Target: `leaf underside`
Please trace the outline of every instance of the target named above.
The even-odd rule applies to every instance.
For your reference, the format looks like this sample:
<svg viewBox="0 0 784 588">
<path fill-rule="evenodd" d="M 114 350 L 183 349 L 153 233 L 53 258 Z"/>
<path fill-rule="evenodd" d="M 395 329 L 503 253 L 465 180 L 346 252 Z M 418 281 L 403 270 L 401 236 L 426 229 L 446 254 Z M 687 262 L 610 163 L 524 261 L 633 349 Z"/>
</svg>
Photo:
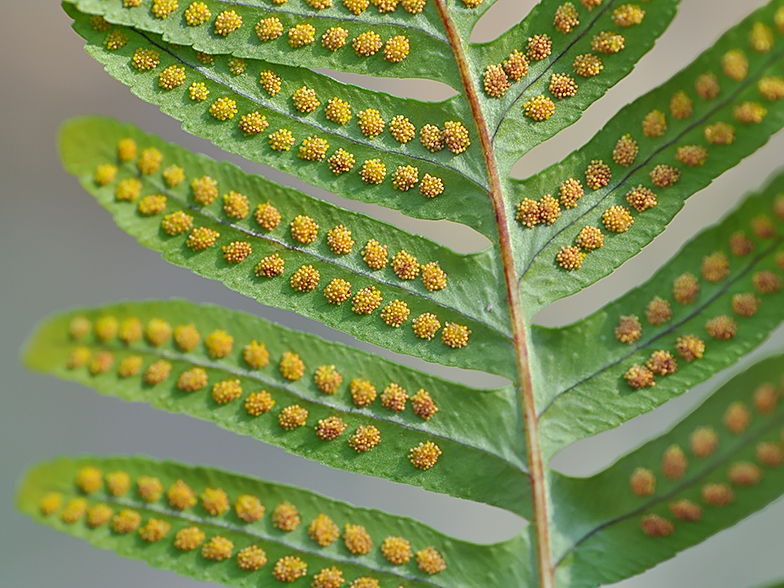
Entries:
<svg viewBox="0 0 784 588">
<path fill-rule="evenodd" d="M 384 588 L 400 586 L 484 586 L 487 577 L 500 585 L 529 586 L 530 579 L 517 555 L 528 548 L 521 537 L 494 546 L 480 546 L 452 539 L 410 519 L 389 515 L 377 510 L 356 507 L 288 486 L 254 479 L 207 467 L 191 467 L 139 457 L 85 457 L 77 459 L 63 458 L 37 465 L 23 479 L 17 498 L 19 508 L 40 523 L 126 557 L 144 560 L 150 565 L 196 579 L 236 587 L 282 585 L 272 573 L 280 559 L 294 556 L 306 564 L 308 578 L 297 579 L 292 586 L 308 586 L 311 577 L 326 568 L 338 568 L 347 581 L 373 577 Z M 403 538 L 410 543 L 410 562 L 394 565 L 384 557 L 380 549 L 386 537 Z M 345 525 L 362 525 L 373 544 L 365 555 L 348 550 Z M 436 549 L 446 567 L 434 574 L 420 570 L 415 554 L 428 548 Z M 266 554 L 266 562 L 258 570 L 244 570 L 238 565 L 241 550 L 254 545 Z M 274 521 L 274 510 L 283 502 L 293 506 L 298 518 L 295 530 L 283 530 Z M 232 546 L 221 562 L 204 556 L 203 548 L 216 536 L 230 540 Z M 194 526 L 203 532 L 202 543 L 188 552 L 177 542 L 178 532 Z M 193 495 L 192 506 L 182 509 L 185 504 L 168 500 L 169 489 L 179 481 L 185 483 Z M 249 522 L 247 512 L 236 507 L 239 496 L 252 496 L 262 504 L 261 518 Z M 154 542 L 143 538 L 142 531 L 153 518 L 168 525 L 168 531 Z M 158 498 L 140 493 L 139 477 L 156 477 L 162 491 Z M 87 474 L 97 474 L 99 488 L 86 494 L 76 483 L 87 467 Z M 312 521 L 323 514 L 336 526 L 322 535 L 311 531 Z M 111 476 L 125 475 L 128 485 L 122 493 L 108 483 Z M 223 491 L 223 502 L 204 502 L 204 490 Z M 141 515 L 135 529 L 121 516 L 122 511 L 131 511 Z M 112 510 L 107 520 L 101 518 L 95 505 L 106 505 Z M 84 501 L 83 512 L 79 513 L 79 501 Z"/>
<path fill-rule="evenodd" d="M 78 381 L 95 388 L 98 392 L 215 422 L 226 429 L 250 436 L 336 468 L 376 476 L 467 499 L 478 500 L 526 514 L 528 486 L 522 436 L 516 429 L 517 405 L 513 389 L 480 390 L 439 379 L 351 347 L 319 339 L 313 335 L 290 330 L 243 313 L 181 301 L 162 302 L 132 302 L 75 311 L 49 319 L 34 336 L 24 356 L 28 367 L 65 379 Z M 409 456 L 412 448 L 434 442 L 442 453 L 427 471 L 413 466 Z M 349 443 L 359 427 L 375 426 L 380 433 L 380 443 L 368 451 L 356 452 Z M 249 396 L 264 389 L 275 403 L 262 415 L 248 413 Z M 321 420 L 339 417 L 344 429 L 336 439 L 325 440 L 316 433 Z M 307 410 L 307 417 L 293 429 L 283 428 L 281 413 L 294 404 Z M 246 347 L 254 342 L 265 346 L 266 365 L 249 364 Z M 184 348 L 176 329 L 191 324 L 199 335 L 193 349 Z M 152 322 L 163 319 L 175 333 L 162 341 L 150 337 Z M 214 391 L 217 384 L 238 381 L 241 389 L 227 401 Z M 351 391 L 354 380 L 368 381 L 374 389 L 373 396 L 354 396 Z M 69 335 L 70 328 L 85 318 L 94 327 L 78 339 Z M 298 371 L 286 371 L 284 356 L 294 352 L 302 363 Z M 195 368 L 205 371 L 198 388 L 183 382 Z M 150 371 L 162 361 L 169 365 L 164 377 L 150 378 Z M 421 410 L 430 404 L 417 401 L 416 393 L 425 391 L 438 412 Z M 216 334 L 232 337 L 229 347 L 215 347 Z M 319 370 L 331 367 L 340 380 L 319 378 Z M 138 339 L 130 339 L 122 333 L 136 323 Z M 402 405 L 394 394 L 385 399 L 385 390 L 402 389 Z M 110 354 L 106 369 L 99 368 L 99 356 Z M 318 385 L 326 381 L 336 384 L 325 393 Z"/>
<path fill-rule="evenodd" d="M 353 15 L 344 1 L 207 1 L 210 17 L 194 26 L 187 1 L 167 16 L 155 13 L 166 0 L 129 8 L 120 0 L 64 0 L 63 5 L 90 54 L 131 91 L 182 122 L 183 128 L 225 149 L 351 199 L 385 206 L 416 218 L 458 222 L 487 236 L 493 245 L 476 254 L 459 254 L 432 241 L 171 145 L 130 125 L 94 116 L 66 123 L 59 139 L 64 165 L 127 233 L 168 260 L 266 304 L 299 313 L 359 339 L 435 363 L 498 374 L 513 382 L 500 389 L 475 389 L 237 312 L 183 301 L 130 302 L 74 311 L 50 318 L 35 333 L 24 358 L 32 369 L 91 386 L 99 393 L 195 416 L 339 469 L 371 475 L 501 507 L 533 519 L 515 344 L 526 330 L 541 455 L 544 461 L 574 441 L 618 426 L 714 376 L 760 344 L 783 319 L 784 176 L 776 177 L 718 224 L 701 232 L 646 282 L 587 318 L 557 329 L 511 325 L 510 309 L 530 320 L 538 310 L 607 276 L 662 232 L 689 197 L 767 142 L 784 124 L 784 4 L 773 0 L 733 28 L 680 73 L 620 111 L 583 147 L 529 179 L 506 177 L 519 157 L 579 119 L 583 111 L 629 72 L 676 16 L 679 0 L 647 1 L 635 8 L 620 0 L 570 2 L 580 21 L 558 31 L 563 2 L 546 0 L 492 43 L 451 45 L 450 34 L 464 39 L 495 1 L 428 1 L 417 14 L 413 2 L 383 2 Z M 557 586 L 593 587 L 636 575 L 735 523 L 780 496 L 784 414 L 780 406 L 783 357 L 763 360 L 730 380 L 668 433 L 652 440 L 593 477 L 578 479 L 546 470 L 549 530 L 538 535 L 533 524 L 510 541 L 482 547 L 451 539 L 414 521 L 353 507 L 308 492 L 211 470 L 140 458 L 63 458 L 32 469 L 21 486 L 18 506 L 35 520 L 153 566 L 230 586 L 281 586 L 275 564 L 285 555 L 301 557 L 309 572 L 293 584 L 305 587 L 319 570 L 336 565 L 353 588 L 374 577 L 382 588 L 538 586 L 536 540 L 549 534 Z M 443 101 L 418 101 L 335 80 L 332 72 L 441 81 L 457 93 Z M 180 511 L 166 494 L 146 503 L 134 482 L 122 492 L 109 492 L 115 472 L 158 477 L 165 489 L 182 480 L 195 490 L 193 504 Z M 364 525 L 375 545 L 368 555 L 351 555 L 343 538 L 320 548 L 310 523 L 322 512 L 345 534 L 347 523 Z M 179 529 L 194 526 L 232 540 L 231 558 L 215 563 L 200 548 L 185 554 L 172 542 Z M 245 524 L 232 509 L 211 517 L 205 498 L 220 487 L 232 503 L 241 493 L 257 496 L 269 510 L 259 521 Z M 144 532 L 122 532 L 123 508 L 168 529 L 161 541 L 145 542 Z M 488 79 L 525 53 L 526 71 L 495 97 Z M 270 512 L 286 499 L 296 505 L 303 522 L 292 532 L 277 529 Z M 392 565 L 379 548 L 386 536 L 409 539 L 413 550 L 404 564 Z M 268 562 L 256 572 L 241 571 L 236 554 L 253 543 L 265 550 Z M 109 511 L 118 517 L 93 526 L 67 516 L 89 505 L 87 519 Z M 509 309 L 504 271 L 519 285 L 523 308 Z M 207 203 L 191 182 L 207 175 L 219 186 Z M 364 253 L 374 239 L 387 248 L 377 268 Z M 604 67 L 588 74 L 577 65 L 590 52 Z M 577 236 L 589 226 L 603 245 L 594 249 Z M 243 18 L 237 30 L 219 32 L 222 17 Z M 272 225 L 254 213 L 271 205 L 280 216 Z M 121 144 L 129 139 L 143 156 L 123 157 Z M 558 79 L 570 80 L 572 96 L 557 96 Z M 563 184 L 570 179 L 581 191 L 569 202 Z M 99 468 L 97 488 L 87 493 L 81 477 L 94 477 Z M 310 221 L 306 240 L 297 235 L 305 214 Z M 163 158 L 150 168 L 143 159 L 152 152 Z M 355 393 L 359 388 L 374 395 L 364 405 Z M 635 14 L 641 22 L 622 24 L 621 14 Z M 333 243 L 342 225 L 343 249 Z M 380 299 L 357 298 L 376 289 Z M 313 36 L 296 48 L 300 32 Z M 213 232 L 205 247 L 195 242 Z"/>
</svg>

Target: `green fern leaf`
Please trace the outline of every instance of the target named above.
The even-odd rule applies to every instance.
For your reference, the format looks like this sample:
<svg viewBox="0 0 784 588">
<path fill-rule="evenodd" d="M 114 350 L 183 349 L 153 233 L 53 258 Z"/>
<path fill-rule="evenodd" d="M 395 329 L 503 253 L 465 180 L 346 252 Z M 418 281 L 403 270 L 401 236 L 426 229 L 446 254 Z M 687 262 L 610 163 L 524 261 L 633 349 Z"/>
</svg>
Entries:
<svg viewBox="0 0 784 588">
<path fill-rule="evenodd" d="M 570 504 L 569 520 L 557 516 L 553 526 L 563 535 L 556 557 L 565 574 L 578 580 L 570 586 L 590 586 L 616 582 L 649 568 L 700 542 L 766 506 L 784 492 L 784 460 L 780 440 L 784 418 L 778 387 L 782 372 L 782 355 L 766 359 L 728 381 L 668 433 L 647 443 L 601 473 L 587 479 L 553 478 L 553 500 Z"/>
<path fill-rule="evenodd" d="M 563 161 L 526 180 L 509 180 L 509 194 L 516 194 L 510 208 L 518 204 L 526 197 L 536 200 L 548 193 L 559 199 L 562 185 L 569 180 L 580 182 L 583 197 L 568 206 L 552 225 L 539 225 L 529 229 L 520 224 L 512 233 L 519 263 L 519 281 L 527 313 L 532 315 L 546 304 L 575 293 L 604 277 L 638 252 L 665 228 L 689 196 L 706 187 L 711 181 L 765 144 L 784 124 L 784 102 L 765 91 L 763 80 L 771 81 L 781 77 L 784 48 L 779 45 L 763 53 L 748 49 L 750 35 L 757 23 L 772 22 L 777 3 L 771 3 L 753 13 L 721 37 L 716 44 L 668 82 L 621 110 L 591 141 Z M 599 228 L 604 234 L 604 247 L 590 251 L 579 271 L 561 273 L 555 260 L 562 247 L 573 246 L 586 226 Z M 611 230 L 603 215 L 614 206 L 625 207 L 627 214 L 622 223 Z M 722 70 L 722 61 L 728 53 L 738 56 L 737 81 Z M 604 165 L 589 179 L 588 169 L 597 160 Z M 629 194 L 642 186 L 643 196 L 632 196 L 635 206 L 629 202 Z M 655 111 L 662 116 L 643 123 Z M 572 202 L 574 196 L 560 197 L 561 202 Z M 724 66 L 729 72 L 734 62 L 730 60 Z M 699 97 L 695 83 L 706 98 Z M 596 182 L 597 189 L 591 189 L 590 182 Z M 634 224 L 627 227 L 630 217 Z"/>
<path fill-rule="evenodd" d="M 784 318 L 784 308 L 781 304 L 781 242 L 783 231 L 780 194 L 784 179 L 780 174 L 760 193 L 748 196 L 740 207 L 719 224 L 700 233 L 649 280 L 596 313 L 572 325 L 559 329 L 534 328 L 536 343 L 543 364 L 558 364 L 557 381 L 546 387 L 548 395 L 542 398 L 540 415 L 545 452 L 550 455 L 576 439 L 604 431 L 656 407 L 727 368 L 764 341 Z M 643 383 L 629 372 L 650 362 L 656 365 L 657 376 L 639 389 L 633 388 Z M 669 368 L 659 365 L 665 356 L 674 362 Z M 613 411 L 600 410 L 611 403 Z"/>
<path fill-rule="evenodd" d="M 524 514 L 528 506 L 523 440 L 516 426 L 516 399 L 513 389 L 478 390 L 431 376 L 359 350 L 285 328 L 245 314 L 183 301 L 129 303 L 70 312 L 48 320 L 34 336 L 24 357 L 29 367 L 64 379 L 78 381 L 105 394 L 208 420 L 237 433 L 248 435 L 335 468 L 377 476 L 439 492 L 501 506 Z M 423 444 L 429 447 L 420 461 L 414 455 Z"/>
<path fill-rule="evenodd" d="M 480 546 L 452 539 L 410 519 L 392 516 L 376 510 L 359 508 L 292 487 L 260 481 L 211 468 L 197 468 L 139 457 L 85 457 L 75 460 L 64 458 L 40 464 L 26 474 L 17 496 L 19 509 L 40 523 L 126 557 L 143 560 L 153 567 L 174 571 L 181 575 L 233 587 L 276 586 L 310 576 L 333 567 L 342 579 L 372 578 L 383 586 L 404 584 L 414 587 L 440 586 L 483 587 L 487 579 L 511 586 L 530 586 L 530 578 L 518 556 L 528 548 L 522 537 L 495 546 Z M 379 550 L 387 538 L 390 561 Z"/>
</svg>

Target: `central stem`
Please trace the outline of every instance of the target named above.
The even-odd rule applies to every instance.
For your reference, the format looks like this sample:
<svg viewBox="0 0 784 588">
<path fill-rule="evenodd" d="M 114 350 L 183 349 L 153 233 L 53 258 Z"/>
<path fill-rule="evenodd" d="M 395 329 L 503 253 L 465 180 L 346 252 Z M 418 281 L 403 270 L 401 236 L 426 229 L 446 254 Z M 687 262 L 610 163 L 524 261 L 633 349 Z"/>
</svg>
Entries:
<svg viewBox="0 0 784 588">
<path fill-rule="evenodd" d="M 536 546 L 540 588 L 554 588 L 554 571 L 550 550 L 548 510 L 544 466 L 540 444 L 539 426 L 531 378 L 526 325 L 516 278 L 517 274 L 511 241 L 509 220 L 503 197 L 503 191 L 492 141 L 481 106 L 475 82 L 471 74 L 470 65 L 466 57 L 463 42 L 448 11 L 445 0 L 434 0 L 444 25 L 457 62 L 465 92 L 477 128 L 489 178 L 490 195 L 496 218 L 501 259 L 506 282 L 517 364 L 520 392 L 523 409 L 533 507 L 533 523 L 536 535 Z"/>
</svg>

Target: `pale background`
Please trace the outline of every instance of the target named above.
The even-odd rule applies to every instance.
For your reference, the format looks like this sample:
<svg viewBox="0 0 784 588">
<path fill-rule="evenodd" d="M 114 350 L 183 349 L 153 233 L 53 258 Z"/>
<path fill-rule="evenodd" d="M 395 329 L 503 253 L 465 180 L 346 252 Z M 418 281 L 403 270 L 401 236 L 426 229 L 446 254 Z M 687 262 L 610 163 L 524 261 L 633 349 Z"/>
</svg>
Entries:
<svg viewBox="0 0 784 588">
<path fill-rule="evenodd" d="M 501 511 L 371 479 L 335 471 L 206 423 L 99 396 L 85 388 L 25 372 L 16 359 L 26 336 L 43 316 L 75 305 L 103 303 L 125 298 L 162 298 L 177 296 L 227 305 L 344 341 L 349 339 L 289 313 L 271 310 L 166 263 L 117 229 L 110 217 L 62 171 L 55 152 L 55 133 L 62 120 L 81 113 L 104 113 L 136 123 L 144 129 L 220 159 L 226 156 L 205 142 L 182 133 L 179 124 L 132 96 L 126 87 L 111 79 L 82 49 L 82 42 L 69 28 L 69 20 L 55 2 L 44 0 L 0 0 L 3 30 L 0 40 L 0 151 L 0 268 L 0 372 L 3 378 L 0 411 L 0 517 L 0 587 L 35 587 L 80 588 L 158 586 L 185 588 L 199 583 L 91 548 L 87 544 L 36 525 L 13 510 L 15 484 L 28 464 L 60 454 L 138 453 L 212 465 L 309 488 L 348 501 L 413 516 L 455 536 L 482 541 L 505 539 L 519 530 L 523 521 Z M 663 81 L 711 43 L 724 29 L 764 2 L 760 0 L 682 0 L 681 15 L 637 70 L 590 111 L 583 121 L 531 153 L 518 169 L 523 176 L 559 159 L 588 139 L 621 105 Z M 731 530 L 723 533 L 619 587 L 683 586 L 740 587 L 784 576 L 781 548 L 784 525 L 784 502 L 779 501 Z M 572 320 L 594 309 L 650 275 L 659 263 L 675 252 L 696 227 L 716 222 L 747 188 L 754 188 L 784 160 L 784 136 L 778 135 L 769 145 L 690 200 L 685 210 L 647 250 L 610 277 L 580 295 L 553 306 L 541 321 Z M 558 466 L 572 474 L 588 474 L 612 462 L 621 453 L 664 428 L 709 389 L 704 387 L 618 430 L 577 444 L 556 458 Z M 531 0 L 500 0 L 473 36 L 487 41 L 504 25 L 520 20 L 535 2 Z M 385 218 L 463 249 L 472 239 L 438 223 L 415 222 L 390 213 Z M 431 86 L 406 90 L 420 98 L 437 89 Z M 262 166 L 243 162 L 246 170 L 264 172 Z M 349 204 L 358 209 L 378 214 L 376 207 Z"/>
</svg>

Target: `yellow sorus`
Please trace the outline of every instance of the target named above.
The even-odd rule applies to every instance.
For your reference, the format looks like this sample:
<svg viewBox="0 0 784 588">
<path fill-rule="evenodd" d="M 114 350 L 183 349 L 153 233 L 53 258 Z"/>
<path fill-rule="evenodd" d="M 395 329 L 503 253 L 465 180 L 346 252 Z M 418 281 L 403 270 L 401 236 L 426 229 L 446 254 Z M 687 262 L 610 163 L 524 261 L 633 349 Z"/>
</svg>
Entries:
<svg viewBox="0 0 784 588">
<path fill-rule="evenodd" d="M 194 82 L 189 88 L 189 95 L 191 99 L 195 101 L 200 102 L 204 101 L 209 95 L 209 91 L 206 86 L 203 82 Z"/>
<path fill-rule="evenodd" d="M 260 391 L 251 393 L 246 399 L 244 406 L 246 413 L 251 416 L 258 417 L 270 411 L 275 406 L 275 401 L 267 391 L 262 390 Z"/>
<path fill-rule="evenodd" d="M 386 60 L 392 63 L 398 63 L 406 59 L 410 52 L 410 41 L 406 36 L 400 35 L 396 35 L 388 40 L 385 45 L 384 52 L 384 56 Z"/>
<path fill-rule="evenodd" d="M 255 27 L 256 33 L 260 41 L 265 42 L 279 38 L 283 33 L 283 23 L 276 17 L 269 17 L 259 20 Z"/>
<path fill-rule="evenodd" d="M 154 518 L 150 518 L 144 526 L 139 529 L 139 534 L 142 540 L 149 543 L 160 541 L 168 534 L 171 529 L 171 524 L 161 519 Z"/>
<path fill-rule="evenodd" d="M 321 37 L 323 47 L 331 51 L 335 51 L 345 46 L 347 42 L 349 31 L 341 27 L 330 27 Z"/>
<path fill-rule="evenodd" d="M 426 172 L 420 183 L 420 193 L 427 198 L 433 198 L 443 193 L 445 188 L 442 179 L 438 177 L 432 176 Z"/>
<path fill-rule="evenodd" d="M 366 57 L 375 55 L 381 48 L 383 44 L 380 35 L 379 35 L 373 31 L 367 31 L 362 33 L 352 40 L 352 45 L 357 55 Z"/>
<path fill-rule="evenodd" d="M 351 284 L 347 281 L 340 278 L 334 278 L 324 290 L 324 296 L 330 304 L 340 305 L 351 297 Z"/>
<path fill-rule="evenodd" d="M 245 195 L 232 190 L 223 195 L 223 209 L 226 215 L 230 218 L 241 220 L 245 218 L 249 214 L 250 206 L 248 197 Z"/>
<path fill-rule="evenodd" d="M 261 343 L 254 339 L 252 341 L 243 347 L 243 360 L 253 369 L 257 370 L 266 367 L 269 363 L 269 353 L 265 344 Z"/>
<path fill-rule="evenodd" d="M 604 68 L 601 58 L 598 56 L 588 53 L 576 57 L 573 63 L 573 68 L 577 74 L 583 77 L 593 77 L 599 75 Z"/>
<path fill-rule="evenodd" d="M 375 138 L 383 132 L 385 127 L 385 123 L 378 110 L 370 108 L 357 113 L 357 122 L 363 134 L 367 137 L 371 139 Z"/>
<path fill-rule="evenodd" d="M 93 177 L 93 181 L 100 186 L 104 186 L 113 183 L 117 177 L 118 169 L 116 165 L 112 164 L 100 164 L 95 170 Z"/>
<path fill-rule="evenodd" d="M 202 506 L 207 513 L 212 516 L 219 516 L 226 512 L 229 508 L 229 503 L 228 496 L 225 491 L 220 488 L 205 488 L 205 489 L 200 496 Z"/>
<path fill-rule="evenodd" d="M 281 89 L 281 78 L 273 72 L 269 70 L 263 70 L 260 75 L 260 84 L 265 91 L 271 96 L 277 95 Z"/>
<path fill-rule="evenodd" d="M 86 494 L 91 494 L 103 488 L 103 473 L 99 468 L 92 466 L 85 466 L 78 471 L 75 477 L 75 484 L 78 489 Z"/>
<path fill-rule="evenodd" d="M 235 502 L 234 507 L 235 512 L 238 518 L 246 522 L 253 522 L 261 519 L 265 513 L 266 509 L 259 499 L 255 496 L 247 494 L 243 494 L 238 497 Z"/>
<path fill-rule="evenodd" d="M 279 366 L 279 369 L 282 376 L 288 380 L 293 381 L 299 380 L 304 375 L 305 369 L 305 365 L 299 355 L 289 351 L 283 353 Z"/>
<path fill-rule="evenodd" d="M 139 477 L 137 480 L 137 488 L 139 495 L 144 502 L 149 503 L 158 501 L 163 493 L 164 488 L 161 482 L 158 478 L 144 475 Z"/>
<path fill-rule="evenodd" d="M 235 379 L 231 380 L 224 380 L 216 383 L 212 389 L 211 395 L 215 403 L 222 405 L 227 404 L 241 397 L 243 393 L 242 385 L 239 379 Z"/>
<path fill-rule="evenodd" d="M 332 416 L 325 419 L 319 419 L 319 420 L 315 428 L 317 436 L 322 440 L 327 441 L 333 440 L 341 436 L 347 427 L 347 425 L 340 417 Z"/>
<path fill-rule="evenodd" d="M 508 76 L 501 65 L 492 64 L 487 66 L 484 75 L 483 85 L 486 94 L 493 98 L 501 98 L 511 86 Z"/>
<path fill-rule="evenodd" d="M 267 560 L 267 554 L 255 544 L 246 547 L 240 550 L 237 555 L 237 564 L 239 568 L 245 571 L 256 571 L 266 564 Z"/>
<path fill-rule="evenodd" d="M 379 444 L 381 440 L 381 436 L 379 431 L 374 425 L 363 425 L 358 427 L 355 433 L 349 438 L 349 444 L 356 452 L 361 453 L 371 450 Z"/>
<path fill-rule="evenodd" d="M 186 22 L 189 26 L 198 26 L 208 22 L 211 17 L 211 13 L 207 5 L 203 2 L 194 2 L 185 10 L 184 15 Z"/>
<path fill-rule="evenodd" d="M 268 138 L 270 146 L 274 151 L 289 151 L 295 140 L 292 133 L 287 129 L 283 128 L 270 134 Z"/>
<path fill-rule="evenodd" d="M 444 571 L 447 566 L 444 558 L 433 546 L 429 546 L 426 548 L 418 551 L 416 554 L 417 565 L 419 569 L 428 574 L 432 575 Z"/>
<path fill-rule="evenodd" d="M 552 53 L 552 42 L 549 36 L 545 34 L 538 34 L 528 38 L 526 53 L 527 57 L 532 60 L 539 61 L 544 59 Z"/>
<path fill-rule="evenodd" d="M 106 37 L 104 39 L 103 44 L 108 50 L 113 51 L 117 50 L 125 46 L 129 40 L 127 35 L 121 31 L 116 29 L 107 33 Z"/>
<path fill-rule="evenodd" d="M 214 29 L 215 33 L 224 37 L 238 30 L 242 25 L 243 21 L 242 17 L 233 10 L 226 10 L 218 14 L 215 21 Z"/>
<path fill-rule="evenodd" d="M 384 539 L 380 548 L 383 556 L 391 563 L 395 565 L 401 565 L 407 563 L 413 556 L 410 541 L 398 536 L 389 536 Z"/>
<path fill-rule="evenodd" d="M 305 425 L 309 412 L 298 404 L 295 404 L 284 407 L 278 415 L 279 426 L 285 430 L 290 431 Z"/>
<path fill-rule="evenodd" d="M 188 231 L 193 227 L 193 217 L 181 210 L 179 210 L 164 216 L 161 222 L 161 228 L 167 235 L 172 236 L 179 235 Z"/>
<path fill-rule="evenodd" d="M 467 326 L 449 322 L 445 322 L 442 332 L 442 342 L 449 347 L 454 348 L 463 348 L 468 344 L 468 340 L 471 333 Z"/>
<path fill-rule="evenodd" d="M 151 9 L 152 14 L 157 18 L 161 19 L 165 19 L 179 7 L 177 0 L 154 0 Z"/>
<path fill-rule="evenodd" d="M 163 154 L 153 146 L 143 149 L 137 161 L 137 168 L 141 174 L 148 175 L 155 173 L 160 169 L 163 158 Z"/>
<path fill-rule="evenodd" d="M 144 383 L 148 385 L 156 385 L 166 380 L 171 373 L 172 367 L 171 363 L 163 359 L 159 359 L 149 365 L 145 371 L 143 378 Z"/>
<path fill-rule="evenodd" d="M 254 270 L 255 276 L 260 277 L 273 278 L 284 273 L 285 267 L 285 263 L 278 253 L 276 253 L 260 260 Z"/>
<path fill-rule="evenodd" d="M 280 212 L 269 201 L 258 205 L 254 215 L 256 221 L 265 231 L 271 231 L 277 227 L 280 223 L 282 218 Z"/>
<path fill-rule="evenodd" d="M 205 345 L 211 358 L 223 358 L 229 355 L 233 351 L 234 338 L 224 330 L 219 329 L 210 333 L 205 339 Z"/>
<path fill-rule="evenodd" d="M 352 311 L 357 314 L 364 315 L 370 314 L 379 307 L 383 299 L 380 291 L 373 286 L 368 286 L 370 287 L 363 288 L 356 292 L 352 301 Z"/>
<path fill-rule="evenodd" d="M 192 507 L 197 504 L 197 498 L 196 494 L 187 483 L 180 479 L 173 483 L 166 492 L 168 503 L 169 501 L 170 506 L 179 510 L 184 510 Z"/>
<path fill-rule="evenodd" d="M 351 236 L 352 232 L 342 224 L 340 224 L 329 231 L 327 235 L 327 243 L 331 250 L 336 254 L 347 254 L 351 252 L 355 243 Z"/>
<path fill-rule="evenodd" d="M 319 546 L 326 547 L 333 543 L 339 538 L 340 534 L 339 528 L 327 515 L 320 513 L 316 518 L 312 520 L 308 527 L 308 534 L 311 540 L 315 541 Z"/>
<path fill-rule="evenodd" d="M 375 400 L 377 396 L 376 388 L 368 380 L 357 378 L 352 380 L 349 387 L 353 402 L 356 406 L 363 407 L 367 406 Z"/>
<path fill-rule="evenodd" d="M 202 544 L 206 537 L 205 533 L 197 527 L 193 526 L 181 529 L 175 534 L 174 547 L 182 551 L 191 551 L 196 549 Z"/>
<path fill-rule="evenodd" d="M 291 532 L 295 530 L 299 525 L 301 520 L 296 506 L 286 500 L 276 506 L 272 514 L 272 522 L 274 527 L 282 531 Z"/>
<path fill-rule="evenodd" d="M 408 119 L 402 115 L 397 115 L 392 118 L 389 124 L 389 130 L 395 140 L 403 144 L 407 143 L 416 136 L 416 128 Z"/>
<path fill-rule="evenodd" d="M 205 227 L 197 227 L 191 232 L 186 241 L 186 246 L 195 251 L 202 251 L 211 247 L 220 236 L 220 233 L 212 229 Z"/>
<path fill-rule="evenodd" d="M 365 555 L 371 552 L 373 544 L 372 539 L 364 526 L 346 523 L 343 536 L 346 548 L 354 555 Z"/>
<path fill-rule="evenodd" d="M 208 383 L 208 376 L 205 370 L 199 367 L 195 367 L 191 369 L 181 373 L 177 382 L 177 388 L 182 391 L 187 392 L 194 392 L 203 389 Z"/>
<path fill-rule="evenodd" d="M 419 443 L 418 447 L 411 448 L 409 455 L 409 459 L 414 467 L 423 470 L 427 470 L 431 468 L 435 465 L 442 454 L 442 450 L 432 441 L 428 441 L 423 443 Z"/>
<path fill-rule="evenodd" d="M 372 159 L 364 162 L 362 169 L 359 173 L 365 183 L 372 184 L 381 184 L 386 176 L 386 167 L 384 163 L 382 163 L 380 159 Z"/>
<path fill-rule="evenodd" d="M 400 327 L 408 318 L 410 314 L 410 310 L 405 302 L 396 299 L 381 310 L 381 319 L 388 325 L 395 328 Z"/>
<path fill-rule="evenodd" d="M 187 352 L 193 351 L 201 341 L 201 336 L 194 323 L 177 325 L 174 331 L 174 338 L 177 345 L 182 351 Z"/>
<path fill-rule="evenodd" d="M 282 582 L 293 582 L 307 575 L 307 565 L 300 557 L 288 555 L 281 558 L 275 563 L 272 574 L 275 579 Z"/>
<path fill-rule="evenodd" d="M 234 547 L 233 542 L 226 538 L 218 535 L 214 536 L 202 546 L 201 554 L 203 558 L 214 561 L 222 561 L 231 557 L 233 553 Z"/>
<path fill-rule="evenodd" d="M 246 137 L 258 135 L 266 129 L 269 125 L 265 116 L 257 111 L 252 112 L 242 116 L 238 125 L 239 128 Z"/>
<path fill-rule="evenodd" d="M 418 168 L 410 165 L 400 166 L 392 173 L 393 186 L 394 189 L 402 191 L 407 191 L 414 187 L 418 181 Z"/>
<path fill-rule="evenodd" d="M 122 534 L 133 532 L 141 525 L 141 516 L 137 511 L 130 509 L 123 509 L 112 518 L 112 529 L 115 533 Z"/>
<path fill-rule="evenodd" d="M 434 337 L 436 333 L 441 327 L 441 323 L 433 313 L 423 313 L 414 319 L 412 324 L 414 333 L 418 338 L 430 340 Z"/>
<path fill-rule="evenodd" d="M 140 179 L 133 177 L 121 179 L 115 189 L 115 199 L 118 201 L 126 201 L 133 202 L 140 196 L 143 185 Z"/>
<path fill-rule="evenodd" d="M 321 138 L 314 135 L 305 138 L 302 143 L 299 150 L 298 157 L 310 161 L 322 161 L 326 155 L 329 145 L 326 139 Z"/>
<path fill-rule="evenodd" d="M 351 105 L 347 102 L 337 97 L 334 97 L 328 101 L 328 103 L 325 109 L 325 115 L 327 119 L 338 124 L 345 124 L 352 118 L 351 109 Z"/>
<path fill-rule="evenodd" d="M 315 27 L 308 23 L 301 23 L 288 30 L 288 41 L 290 46 L 294 48 L 300 48 L 305 46 L 314 42 L 315 38 Z"/>
<path fill-rule="evenodd" d="M 227 97 L 220 97 L 209 107 L 209 113 L 218 120 L 225 121 L 233 118 L 238 111 L 236 101 Z"/>
</svg>

